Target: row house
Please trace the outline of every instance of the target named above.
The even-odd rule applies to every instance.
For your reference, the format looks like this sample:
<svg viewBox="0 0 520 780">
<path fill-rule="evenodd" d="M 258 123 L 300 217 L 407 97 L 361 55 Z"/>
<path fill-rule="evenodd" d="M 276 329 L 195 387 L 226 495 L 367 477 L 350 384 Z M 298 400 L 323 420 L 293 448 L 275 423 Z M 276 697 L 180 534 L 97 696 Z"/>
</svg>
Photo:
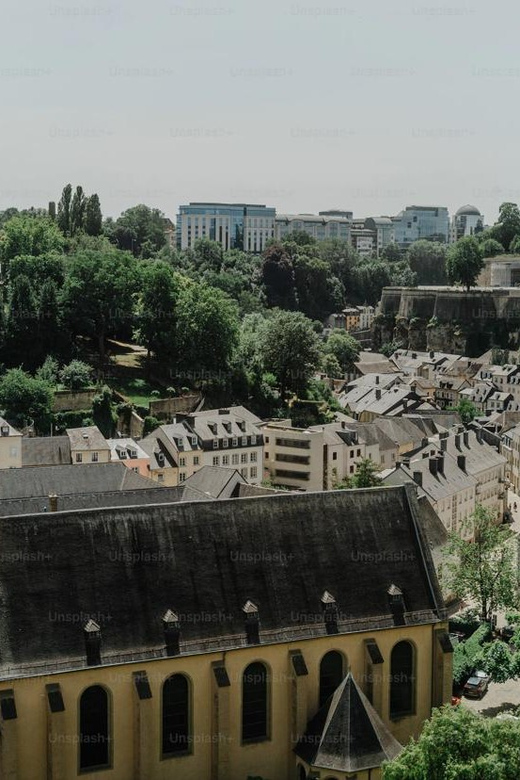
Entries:
<svg viewBox="0 0 520 780">
<path fill-rule="evenodd" d="M 119 438 L 117 439 L 108 439 L 107 442 L 111 451 L 111 460 L 117 462 L 121 462 L 128 468 L 144 477 L 150 477 L 150 456 L 136 441 L 131 438 Z"/>
<path fill-rule="evenodd" d="M 413 390 L 406 386 L 395 386 L 386 390 L 377 386 L 368 388 L 360 386 L 340 395 L 338 399 L 340 405 L 345 412 L 361 422 L 370 422 L 380 416 L 397 416 L 417 410 L 419 407 L 424 410 L 431 410 L 435 408 L 421 397 Z"/>
<path fill-rule="evenodd" d="M 176 422 L 161 426 L 140 442 L 142 446 L 151 457 L 150 474 L 153 479 L 165 485 L 176 485 L 182 483 L 203 466 L 222 466 L 239 470 L 242 476 L 251 484 L 260 484 L 262 480 L 263 448 L 263 439 L 259 426 L 260 420 L 241 405 L 232 408 L 211 410 L 176 416 Z"/>
</svg>

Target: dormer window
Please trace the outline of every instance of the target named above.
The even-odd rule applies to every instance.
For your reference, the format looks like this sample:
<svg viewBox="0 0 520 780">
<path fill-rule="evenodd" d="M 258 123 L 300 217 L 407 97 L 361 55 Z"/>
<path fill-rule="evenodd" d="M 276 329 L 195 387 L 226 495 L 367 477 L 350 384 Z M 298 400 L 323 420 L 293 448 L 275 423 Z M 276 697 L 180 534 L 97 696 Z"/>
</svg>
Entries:
<svg viewBox="0 0 520 780">
<path fill-rule="evenodd" d="M 2 425 L 1 428 L 1 435 L 4 437 L 9 436 L 9 426 L 5 425 Z"/>
<path fill-rule="evenodd" d="M 129 452 L 129 457 L 132 459 L 136 459 L 137 457 L 137 453 L 135 450 L 131 449 L 129 449 L 128 454 Z"/>
<path fill-rule="evenodd" d="M 193 436 L 191 439 L 191 444 L 194 448 L 198 446 L 198 442 L 197 437 Z"/>
<path fill-rule="evenodd" d="M 164 466 L 165 461 L 164 456 L 165 455 L 161 452 L 158 452 L 156 456 L 158 465 L 160 466 Z"/>
<path fill-rule="evenodd" d="M 257 441 L 257 439 L 256 435 L 252 435 L 251 438 L 251 444 L 252 446 L 256 445 Z"/>
</svg>

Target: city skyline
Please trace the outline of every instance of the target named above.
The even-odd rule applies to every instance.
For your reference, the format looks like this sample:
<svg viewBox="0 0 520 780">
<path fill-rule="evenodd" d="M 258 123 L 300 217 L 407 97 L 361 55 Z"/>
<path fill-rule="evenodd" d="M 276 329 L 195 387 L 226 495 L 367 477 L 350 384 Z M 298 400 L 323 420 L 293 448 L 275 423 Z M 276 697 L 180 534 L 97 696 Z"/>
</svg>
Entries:
<svg viewBox="0 0 520 780">
<path fill-rule="evenodd" d="M 281 213 L 315 212 L 330 208 L 352 209 L 359 216 L 394 214 L 408 204 L 444 204 L 452 213 L 463 203 L 475 203 L 492 225 L 502 201 L 520 201 L 519 166 L 515 156 L 518 118 L 513 94 L 520 72 L 516 66 L 516 7 L 508 7 L 508 23 L 481 0 L 438 5 L 416 2 L 311 4 L 267 1 L 253 6 L 227 0 L 191 4 L 158 0 L 151 11 L 132 0 L 123 6 L 100 0 L 96 4 L 73 2 L 45 5 L 30 0 L 10 8 L 4 19 L 0 74 L 3 97 L 0 208 L 42 206 L 58 198 L 65 182 L 80 183 L 87 192 L 99 192 L 104 214 L 113 216 L 142 201 L 172 217 L 181 203 L 201 200 L 274 204 Z"/>
</svg>

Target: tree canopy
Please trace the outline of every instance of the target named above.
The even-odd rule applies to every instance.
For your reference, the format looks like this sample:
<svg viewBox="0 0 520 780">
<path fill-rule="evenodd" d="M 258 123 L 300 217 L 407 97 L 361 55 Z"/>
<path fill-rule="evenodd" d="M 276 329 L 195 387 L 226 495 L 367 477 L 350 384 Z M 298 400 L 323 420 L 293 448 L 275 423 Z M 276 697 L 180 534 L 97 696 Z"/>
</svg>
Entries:
<svg viewBox="0 0 520 780">
<path fill-rule="evenodd" d="M 484 262 L 482 256 L 480 246 L 477 240 L 472 237 L 465 237 L 458 241 L 449 248 L 447 256 L 447 272 L 450 282 L 463 285 L 468 290 L 475 285 L 478 277 L 484 266 Z"/>
</svg>

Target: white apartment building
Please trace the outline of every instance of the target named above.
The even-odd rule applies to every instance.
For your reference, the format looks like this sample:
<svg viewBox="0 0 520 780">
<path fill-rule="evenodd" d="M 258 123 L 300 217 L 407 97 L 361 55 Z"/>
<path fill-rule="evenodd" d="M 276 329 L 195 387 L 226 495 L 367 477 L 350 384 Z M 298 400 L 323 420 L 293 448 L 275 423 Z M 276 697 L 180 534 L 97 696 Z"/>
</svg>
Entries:
<svg viewBox="0 0 520 780">
<path fill-rule="evenodd" d="M 350 240 L 350 231 L 352 220 L 345 217 L 338 216 L 303 214 L 278 214 L 275 220 L 275 236 L 279 241 L 294 232 L 304 232 L 318 241 L 330 239 Z"/>
</svg>

